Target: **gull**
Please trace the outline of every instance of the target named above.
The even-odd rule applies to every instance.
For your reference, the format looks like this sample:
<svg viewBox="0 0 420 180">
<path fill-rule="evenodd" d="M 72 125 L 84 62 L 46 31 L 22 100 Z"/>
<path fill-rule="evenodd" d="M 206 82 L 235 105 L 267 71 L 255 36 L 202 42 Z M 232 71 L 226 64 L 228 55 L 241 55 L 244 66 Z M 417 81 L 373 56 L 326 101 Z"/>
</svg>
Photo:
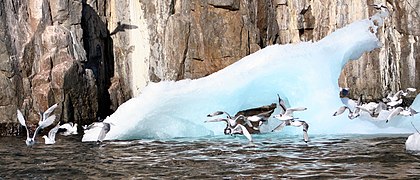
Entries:
<svg viewBox="0 0 420 180">
<path fill-rule="evenodd" d="M 40 119 L 38 124 L 39 126 L 42 122 L 43 121 L 47 119 L 50 115 L 56 108 L 58 105 L 57 103 L 55 104 L 50 107 L 44 112 L 41 111 L 37 113 L 40 115 Z"/>
<path fill-rule="evenodd" d="M 244 115 L 240 115 L 237 117 L 241 117 L 244 120 L 247 125 L 257 131 L 259 131 L 259 127 L 263 124 L 266 124 L 271 115 L 274 111 L 274 109 L 266 112 L 263 112 L 259 114 L 246 117 Z M 254 123 L 258 124 L 256 128 L 252 123 Z"/>
<path fill-rule="evenodd" d="M 56 116 L 54 115 L 49 116 L 49 117 L 42 121 L 36 129 L 32 137 L 30 137 L 28 129 L 23 115 L 19 109 L 17 109 L 17 117 L 20 124 L 26 128 L 27 136 L 27 138 L 25 142 L 27 146 L 31 146 L 35 144 L 35 138 L 39 130 L 43 129 L 46 127 L 50 126 L 54 121 Z"/>
<path fill-rule="evenodd" d="M 418 114 L 418 112 L 412 108 L 411 107 L 407 107 L 406 109 L 400 112 L 400 115 L 407 116 L 415 116 L 413 115 Z"/>
<path fill-rule="evenodd" d="M 237 121 L 238 119 L 243 118 L 242 115 L 237 117 L 234 119 L 232 119 L 230 115 L 228 113 L 221 111 L 216 111 L 215 113 L 207 115 L 208 117 L 212 117 L 217 115 L 226 114 L 229 116 L 226 118 L 218 118 L 204 121 L 205 123 L 208 122 L 226 122 L 227 125 L 224 131 L 225 134 L 231 134 L 229 135 L 238 134 L 243 134 L 251 143 L 253 140 L 251 135 L 249 132 L 246 127 L 241 124 L 238 124 Z"/>
<path fill-rule="evenodd" d="M 277 94 L 279 102 L 279 107 L 280 107 L 282 111 L 283 112 L 279 114 L 274 116 L 274 118 L 284 121 L 282 123 L 272 130 L 272 132 L 283 129 L 286 126 L 293 126 L 298 127 L 303 126 L 303 132 L 304 140 L 306 143 L 310 140 L 309 139 L 307 132 L 309 126 L 305 121 L 299 120 L 297 119 L 299 118 L 294 118 L 292 113 L 295 111 L 302 111 L 308 109 L 303 107 L 293 108 L 286 108 L 285 103 L 280 97 L 278 94 Z"/>
<path fill-rule="evenodd" d="M 55 137 L 58 130 L 60 126 L 59 122 L 54 128 L 49 131 L 48 136 L 45 135 L 41 138 L 44 138 L 45 142 L 45 144 L 55 144 L 56 140 L 55 142 Z"/>
<path fill-rule="evenodd" d="M 277 115 L 274 116 L 274 118 L 276 118 L 280 120 L 289 120 L 294 119 L 293 114 L 294 111 L 303 111 L 308 109 L 305 107 L 304 107 L 286 108 L 284 100 L 280 98 L 281 97 L 277 94 L 279 102 L 279 106 L 281 110 L 281 113 Z"/>
<path fill-rule="evenodd" d="M 74 135 L 78 134 L 77 129 L 77 123 L 67 122 L 69 123 L 66 123 L 60 126 L 59 129 L 65 129 L 64 133 L 63 131 L 62 134 L 62 135 L 66 136 L 70 135 Z"/>
<path fill-rule="evenodd" d="M 290 119 L 288 120 L 283 120 L 283 122 L 271 131 L 274 132 L 274 131 L 278 131 L 282 130 L 285 126 L 293 126 L 298 127 L 303 126 L 303 137 L 306 144 L 309 140 L 308 134 L 307 133 L 309 126 L 305 121 L 294 119 Z"/>
<path fill-rule="evenodd" d="M 380 4 L 371 4 L 368 6 L 371 6 L 375 8 L 377 10 L 384 10 L 384 9 L 388 10 L 388 7 L 384 6 L 386 5 Z"/>
</svg>

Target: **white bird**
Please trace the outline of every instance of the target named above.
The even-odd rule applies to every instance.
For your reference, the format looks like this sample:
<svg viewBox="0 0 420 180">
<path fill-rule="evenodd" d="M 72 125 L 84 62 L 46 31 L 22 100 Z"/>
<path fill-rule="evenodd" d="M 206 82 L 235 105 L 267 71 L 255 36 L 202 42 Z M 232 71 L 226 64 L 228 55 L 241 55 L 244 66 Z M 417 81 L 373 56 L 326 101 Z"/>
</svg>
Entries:
<svg viewBox="0 0 420 180">
<path fill-rule="evenodd" d="M 286 108 L 285 103 L 280 97 L 278 94 L 277 94 L 279 102 L 279 106 L 282 112 L 278 115 L 275 115 L 274 118 L 278 119 L 282 121 L 283 121 L 280 125 L 273 129 L 272 132 L 283 129 L 286 126 L 293 126 L 298 127 L 303 126 L 303 131 L 304 141 L 307 143 L 309 140 L 308 134 L 307 133 L 309 126 L 305 121 L 297 120 L 299 118 L 294 118 L 292 113 L 295 111 L 302 111 L 308 109 L 303 107 L 295 108 Z"/>
<path fill-rule="evenodd" d="M 35 138 L 39 130 L 43 129 L 46 127 L 50 126 L 54 121 L 56 116 L 54 115 L 49 116 L 48 118 L 42 121 L 36 129 L 32 137 L 30 137 L 28 129 L 23 115 L 19 109 L 17 109 L 17 117 L 20 124 L 26 128 L 27 136 L 27 138 L 25 142 L 27 146 L 31 146 L 35 144 Z"/>
<path fill-rule="evenodd" d="M 58 130 L 60 126 L 58 122 L 57 124 L 54 128 L 49 131 L 48 136 L 45 135 L 41 138 L 44 138 L 45 142 L 45 144 L 55 144 L 56 140 L 55 142 L 55 137 Z"/>
<path fill-rule="evenodd" d="M 408 116 L 415 116 L 413 115 L 418 114 L 418 112 L 410 107 L 408 107 L 399 113 L 401 114 L 399 115 Z"/>
<path fill-rule="evenodd" d="M 57 103 L 55 104 L 50 107 L 44 112 L 41 111 L 37 113 L 40 115 L 40 119 L 38 124 L 39 126 L 42 122 L 43 121 L 47 119 L 50 115 L 56 108 L 58 105 Z"/>
<path fill-rule="evenodd" d="M 289 120 L 283 120 L 283 122 L 271 131 L 274 132 L 274 131 L 278 131 L 282 130 L 285 126 L 293 126 L 298 127 L 303 126 L 303 137 L 306 144 L 309 140 L 308 134 L 307 133 L 309 126 L 305 121 L 295 119 L 291 119 Z"/>
<path fill-rule="evenodd" d="M 246 127 L 236 122 L 239 118 L 243 118 L 243 116 L 239 116 L 234 119 L 229 118 L 230 116 L 228 115 L 228 118 L 218 118 L 204 121 L 205 122 L 226 122 L 227 125 L 224 131 L 225 134 L 231 134 L 229 135 L 238 134 L 242 134 L 251 142 L 253 141 L 252 137 L 248 130 L 247 131 Z M 218 111 L 214 113 L 206 116 L 210 117 L 214 117 L 211 115 L 215 115 L 228 114 L 226 112 L 220 113 L 223 111 Z"/>
<path fill-rule="evenodd" d="M 61 134 L 65 136 L 72 135 L 76 135 L 78 134 L 77 123 L 67 122 L 69 123 L 66 123 L 60 126 L 59 129 L 65 129 L 65 131 L 61 133 Z"/>
<path fill-rule="evenodd" d="M 277 94 L 279 102 L 279 105 L 281 112 L 280 114 L 274 116 L 274 118 L 281 120 L 289 120 L 294 119 L 293 114 L 293 112 L 298 111 L 303 111 L 308 109 L 305 107 L 304 107 L 286 108 L 284 100 L 280 98 L 281 97 Z"/>
</svg>

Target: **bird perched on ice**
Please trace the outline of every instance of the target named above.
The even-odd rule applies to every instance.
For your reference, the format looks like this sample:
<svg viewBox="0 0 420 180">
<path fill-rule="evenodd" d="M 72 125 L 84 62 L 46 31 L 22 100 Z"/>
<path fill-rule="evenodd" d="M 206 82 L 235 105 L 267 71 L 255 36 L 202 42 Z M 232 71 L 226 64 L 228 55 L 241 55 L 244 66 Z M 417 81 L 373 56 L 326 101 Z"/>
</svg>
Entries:
<svg viewBox="0 0 420 180">
<path fill-rule="evenodd" d="M 301 107 L 297 108 L 286 108 L 284 100 L 283 101 L 277 93 L 279 104 L 279 106 L 282 112 L 278 115 L 276 115 L 273 117 L 282 121 L 282 123 L 272 130 L 272 132 L 281 130 L 286 126 L 293 126 L 298 127 L 303 126 L 303 133 L 304 141 L 307 143 L 309 140 L 308 134 L 307 133 L 309 126 L 306 122 L 298 119 L 299 118 L 294 118 L 292 113 L 295 111 L 302 111 L 308 109 L 306 108 Z"/>
<path fill-rule="evenodd" d="M 57 124 L 54 128 L 49 131 L 48 136 L 45 135 L 41 138 L 44 138 L 45 142 L 45 144 L 55 144 L 56 140 L 55 142 L 55 137 L 58 130 L 60 126 L 58 122 Z"/>
<path fill-rule="evenodd" d="M 58 106 L 57 102 L 56 104 L 55 104 L 51 106 L 44 112 L 41 111 L 39 112 L 38 113 L 40 117 L 40 119 L 38 124 L 39 126 L 42 122 L 43 121 L 47 119 L 50 115 Z"/>
<path fill-rule="evenodd" d="M 72 135 L 76 135 L 78 134 L 77 123 L 67 122 L 69 123 L 66 123 L 60 126 L 59 129 L 64 129 L 65 131 L 61 133 L 61 134 L 65 136 Z"/>
<path fill-rule="evenodd" d="M 17 117 L 20 124 L 25 127 L 27 133 L 27 137 L 25 142 L 27 146 L 31 146 L 35 144 L 35 138 L 39 130 L 43 129 L 51 125 L 54 121 L 56 116 L 54 115 L 49 116 L 49 117 L 42 121 L 36 129 L 32 137 L 30 137 L 30 133 L 29 132 L 23 115 L 19 109 L 17 109 Z"/>
<path fill-rule="evenodd" d="M 240 118 L 244 118 L 241 116 L 239 116 L 234 119 L 227 113 L 223 111 L 217 111 L 213 113 L 206 116 L 209 117 L 213 117 L 219 115 L 225 114 L 228 116 L 225 118 L 219 118 L 203 121 L 206 122 L 226 122 L 227 125 L 224 131 L 225 134 L 231 134 L 229 135 L 239 134 L 243 134 L 251 143 L 253 140 L 251 135 L 245 126 L 241 124 L 238 124 L 237 121 Z"/>
</svg>

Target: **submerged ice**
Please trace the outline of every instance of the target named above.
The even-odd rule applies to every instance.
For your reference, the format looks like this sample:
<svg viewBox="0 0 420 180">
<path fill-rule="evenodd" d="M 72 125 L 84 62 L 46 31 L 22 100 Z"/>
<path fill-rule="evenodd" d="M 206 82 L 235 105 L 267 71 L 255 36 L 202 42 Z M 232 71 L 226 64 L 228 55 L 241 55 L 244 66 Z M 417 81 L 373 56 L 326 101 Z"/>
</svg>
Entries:
<svg viewBox="0 0 420 180">
<path fill-rule="evenodd" d="M 348 120 L 346 116 L 331 116 L 342 103 L 338 95 L 339 91 L 337 81 L 343 66 L 350 60 L 356 60 L 364 53 L 379 47 L 380 43 L 375 34 L 378 27 L 374 24 L 383 24 L 380 15 L 376 15 L 371 18 L 355 22 L 343 28 L 338 30 L 317 42 L 304 42 L 295 44 L 279 45 L 272 45 L 243 58 L 237 62 L 209 76 L 193 80 L 188 79 L 175 82 L 171 81 L 165 81 L 157 83 L 151 83 L 136 97 L 131 99 L 120 106 L 115 113 L 108 117 L 103 121 L 113 124 L 105 139 L 171 138 L 176 137 L 193 137 L 223 134 L 225 123 L 204 123 L 207 114 L 220 110 L 233 114 L 242 110 L 277 103 L 277 93 L 283 98 L 289 107 L 301 106 L 309 108 L 297 116 L 309 124 L 309 136 L 316 134 L 361 133 L 401 133 L 414 132 L 408 120 L 400 118 L 392 123 L 377 122 L 361 119 Z M 267 126 L 260 127 L 262 131 L 269 132 L 281 122 L 271 117 Z M 86 131 L 82 141 L 97 141 L 98 131 Z M 286 128 L 278 134 L 301 134 L 301 128 Z M 277 108 L 274 114 L 280 113 Z"/>
</svg>

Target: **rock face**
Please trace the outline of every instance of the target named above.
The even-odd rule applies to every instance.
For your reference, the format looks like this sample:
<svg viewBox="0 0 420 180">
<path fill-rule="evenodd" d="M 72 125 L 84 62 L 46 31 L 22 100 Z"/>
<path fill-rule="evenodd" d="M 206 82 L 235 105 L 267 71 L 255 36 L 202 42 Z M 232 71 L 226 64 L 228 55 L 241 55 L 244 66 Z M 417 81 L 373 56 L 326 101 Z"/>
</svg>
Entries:
<svg viewBox="0 0 420 180">
<path fill-rule="evenodd" d="M 60 103 L 55 112 L 62 122 L 72 121 L 83 125 L 110 114 L 121 104 L 132 97 L 137 96 L 149 82 L 203 77 L 230 65 L 245 56 L 269 45 L 319 40 L 335 30 L 355 21 L 366 18 L 377 11 L 368 5 L 375 1 L 329 0 L 173 0 L 138 1 L 134 0 L 122 1 L 72 0 L 51 2 L 46 0 L 0 0 L 0 87 L 0 135 L 18 134 L 20 129 L 16 119 L 16 108 L 21 109 L 27 119 L 34 124 L 38 119 L 37 111 L 46 109 L 54 103 Z M 378 34 L 384 47 L 364 55 L 359 61 L 350 62 L 346 65 L 338 81 L 339 87 L 351 87 L 350 96 L 354 97 L 362 93 L 370 100 L 382 98 L 387 92 L 410 87 L 420 88 L 420 77 L 419 50 L 420 20 L 419 16 L 420 2 L 415 0 L 389 1 L 381 0 L 389 8 L 390 16 Z"/>
</svg>

